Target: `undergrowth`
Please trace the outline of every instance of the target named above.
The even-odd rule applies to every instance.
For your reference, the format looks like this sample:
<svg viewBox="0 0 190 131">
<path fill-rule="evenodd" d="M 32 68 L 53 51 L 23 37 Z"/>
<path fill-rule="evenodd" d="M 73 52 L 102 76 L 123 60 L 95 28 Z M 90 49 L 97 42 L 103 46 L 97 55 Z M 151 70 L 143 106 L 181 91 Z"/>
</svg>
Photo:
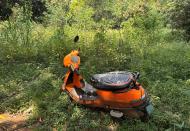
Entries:
<svg viewBox="0 0 190 131">
<path fill-rule="evenodd" d="M 59 129 L 76 130 L 89 130 L 93 129 L 102 130 L 162 130 L 190 130 L 190 69 L 190 47 L 189 43 L 183 41 L 178 34 L 173 34 L 170 28 L 165 26 L 161 15 L 154 8 L 149 10 L 142 15 L 138 14 L 121 24 L 122 29 L 111 29 L 105 26 L 108 23 L 96 23 L 88 16 L 92 14 L 93 10 L 89 8 L 84 16 L 79 7 L 80 16 L 79 23 L 71 26 L 63 21 L 69 19 L 72 12 L 64 12 L 61 5 L 57 6 L 49 5 L 52 12 L 46 16 L 50 19 L 42 24 L 36 23 L 30 20 L 30 13 L 24 16 L 22 7 L 15 7 L 13 15 L 8 21 L 0 22 L 0 90 L 0 112 L 23 112 L 27 109 L 32 107 L 32 116 L 30 122 L 34 121 L 40 117 L 42 118 L 42 122 L 38 129 L 41 130 L 49 130 L 53 128 Z M 150 95 L 154 107 L 154 111 L 152 117 L 149 122 L 144 123 L 139 120 L 126 119 L 122 120 L 113 119 L 108 112 L 98 109 L 91 109 L 86 107 L 71 103 L 67 95 L 58 93 L 62 82 L 62 78 L 66 70 L 63 66 L 62 61 L 63 57 L 72 50 L 80 47 L 81 65 L 80 70 L 87 82 L 92 74 L 120 70 L 138 71 L 141 73 L 140 82 Z M 78 44 L 73 44 L 73 37 L 79 34 L 80 40 Z M 87 27 L 82 26 L 82 22 L 89 22 Z M 61 19 L 63 14 L 67 14 L 65 19 Z M 49 15 L 53 15 L 51 19 Z M 60 15 L 60 10 L 63 11 Z"/>
</svg>

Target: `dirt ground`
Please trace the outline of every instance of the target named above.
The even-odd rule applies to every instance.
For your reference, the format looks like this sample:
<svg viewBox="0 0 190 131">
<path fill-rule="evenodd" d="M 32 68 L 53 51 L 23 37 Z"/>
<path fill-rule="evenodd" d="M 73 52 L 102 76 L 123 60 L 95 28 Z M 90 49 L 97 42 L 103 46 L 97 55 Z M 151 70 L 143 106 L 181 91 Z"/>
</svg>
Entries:
<svg viewBox="0 0 190 131">
<path fill-rule="evenodd" d="M 15 114 L 3 113 L 5 114 L 0 114 L 0 131 L 31 131 L 32 129 L 28 127 L 27 122 L 25 121 L 27 121 L 29 117 L 23 114 Z"/>
</svg>

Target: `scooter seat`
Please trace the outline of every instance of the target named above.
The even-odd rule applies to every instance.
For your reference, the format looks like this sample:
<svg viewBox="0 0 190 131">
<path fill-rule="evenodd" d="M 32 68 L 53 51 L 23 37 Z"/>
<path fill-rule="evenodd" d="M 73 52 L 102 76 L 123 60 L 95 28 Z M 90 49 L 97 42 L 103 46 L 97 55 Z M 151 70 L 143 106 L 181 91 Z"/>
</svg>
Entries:
<svg viewBox="0 0 190 131">
<path fill-rule="evenodd" d="M 93 86 L 97 89 L 103 90 L 114 91 L 121 90 L 127 88 L 129 88 L 130 84 L 133 80 L 133 76 L 132 73 L 124 71 L 118 71 L 114 72 L 110 72 L 102 74 L 96 74 L 91 77 L 91 82 Z"/>
</svg>

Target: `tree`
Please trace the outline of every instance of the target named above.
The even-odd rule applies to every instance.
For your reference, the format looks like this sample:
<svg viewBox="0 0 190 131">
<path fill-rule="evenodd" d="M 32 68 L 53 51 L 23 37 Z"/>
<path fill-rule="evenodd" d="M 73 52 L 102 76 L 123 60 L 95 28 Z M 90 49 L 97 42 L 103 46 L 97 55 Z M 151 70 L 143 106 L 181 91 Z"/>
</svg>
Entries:
<svg viewBox="0 0 190 131">
<path fill-rule="evenodd" d="M 171 0 L 172 6 L 172 7 L 169 12 L 170 22 L 172 26 L 173 29 L 180 29 L 184 31 L 184 35 L 187 41 L 189 41 L 190 39 L 190 1 L 188 0 L 173 0 L 172 2 Z"/>
<path fill-rule="evenodd" d="M 12 13 L 13 13 L 12 8 L 15 4 L 19 4 L 20 6 L 24 6 L 24 5 L 26 1 L 27 0 L 1 0 L 0 3 L 0 20 L 7 20 Z M 38 22 L 42 22 L 41 16 L 42 17 L 44 16 L 44 12 L 47 12 L 47 9 L 44 1 L 42 0 L 29 0 L 27 1 L 31 2 L 32 8 L 32 18 L 33 20 Z"/>
</svg>

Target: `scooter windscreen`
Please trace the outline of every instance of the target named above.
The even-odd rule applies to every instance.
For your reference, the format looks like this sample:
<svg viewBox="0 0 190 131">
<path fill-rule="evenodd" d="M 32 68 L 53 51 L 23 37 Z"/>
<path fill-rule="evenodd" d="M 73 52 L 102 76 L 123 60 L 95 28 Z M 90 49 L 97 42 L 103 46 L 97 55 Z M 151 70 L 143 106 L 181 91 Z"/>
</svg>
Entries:
<svg viewBox="0 0 190 131">
<path fill-rule="evenodd" d="M 133 76 L 132 73 L 124 71 L 117 71 L 115 72 L 110 72 L 102 74 L 96 74 L 92 76 L 91 81 L 94 87 L 98 89 L 107 90 L 111 90 L 111 91 L 124 89 L 128 87 L 129 87 L 129 86 L 133 80 Z"/>
</svg>

